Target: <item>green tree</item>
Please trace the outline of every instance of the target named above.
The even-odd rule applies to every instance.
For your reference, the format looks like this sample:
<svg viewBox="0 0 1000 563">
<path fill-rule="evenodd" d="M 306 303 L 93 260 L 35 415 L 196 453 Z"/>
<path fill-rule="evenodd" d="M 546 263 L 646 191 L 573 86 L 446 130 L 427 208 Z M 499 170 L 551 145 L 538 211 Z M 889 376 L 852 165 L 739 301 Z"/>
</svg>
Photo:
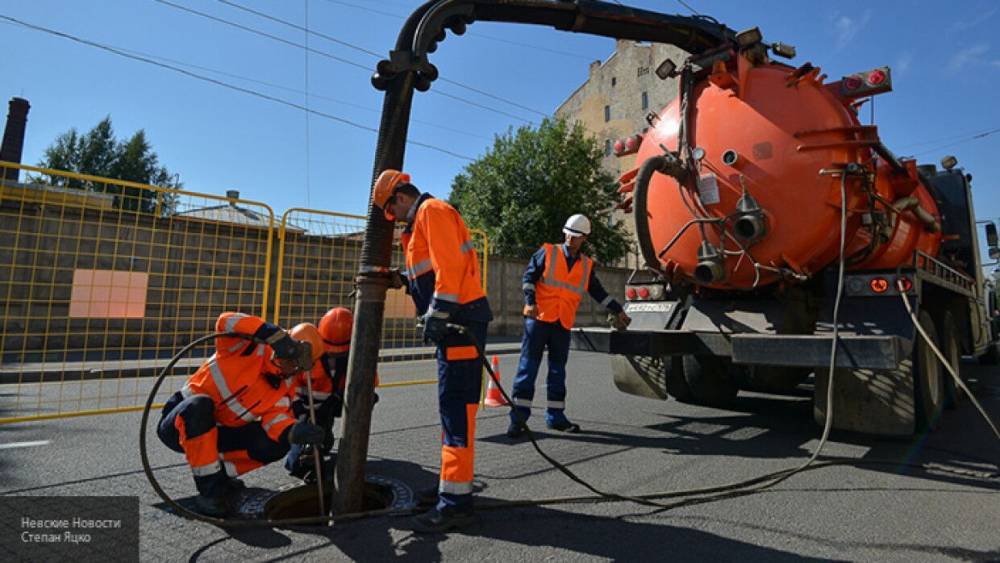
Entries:
<svg viewBox="0 0 1000 563">
<path fill-rule="evenodd" d="M 85 134 L 81 135 L 73 128 L 58 137 L 45 151 L 40 167 L 48 168 L 175 189 L 180 189 L 182 185 L 177 177 L 159 163 L 159 158 L 141 129 L 125 140 L 116 139 L 110 116 L 107 116 Z M 70 188 L 83 189 L 114 195 L 117 208 L 152 213 L 170 214 L 176 206 L 176 194 L 123 186 L 53 176 L 34 180 Z"/>
<path fill-rule="evenodd" d="M 613 221 L 612 211 L 618 200 L 616 179 L 601 168 L 602 146 L 578 123 L 571 125 L 564 120 L 545 118 L 537 129 L 525 126 L 495 138 L 492 149 L 454 178 L 449 201 L 460 210 L 469 227 L 482 229 L 488 234 L 495 253 L 510 256 L 526 256 L 545 242 L 560 242 L 563 236 L 561 229 L 566 219 L 574 213 L 582 213 L 592 221 L 592 229 L 587 252 L 603 264 L 612 264 L 624 257 L 628 250 L 627 236 L 623 223 Z"/>
</svg>

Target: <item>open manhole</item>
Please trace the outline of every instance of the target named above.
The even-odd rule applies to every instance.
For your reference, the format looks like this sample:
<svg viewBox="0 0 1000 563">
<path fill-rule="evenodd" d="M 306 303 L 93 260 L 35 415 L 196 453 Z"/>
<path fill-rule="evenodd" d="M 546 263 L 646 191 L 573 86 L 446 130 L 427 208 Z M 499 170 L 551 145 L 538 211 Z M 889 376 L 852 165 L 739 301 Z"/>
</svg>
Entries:
<svg viewBox="0 0 1000 563">
<path fill-rule="evenodd" d="M 274 520 L 316 516 L 318 509 L 318 491 L 315 484 L 294 483 L 283 487 L 276 491 L 271 491 L 258 489 L 250 490 L 239 500 L 238 513 L 240 518 L 251 519 L 269 519 Z M 377 475 L 368 475 L 366 478 L 363 511 L 412 507 L 414 503 L 413 491 L 405 484 L 397 480 Z M 332 503 L 332 483 L 327 483 L 324 488 L 325 498 L 325 506 L 329 507 Z"/>
</svg>

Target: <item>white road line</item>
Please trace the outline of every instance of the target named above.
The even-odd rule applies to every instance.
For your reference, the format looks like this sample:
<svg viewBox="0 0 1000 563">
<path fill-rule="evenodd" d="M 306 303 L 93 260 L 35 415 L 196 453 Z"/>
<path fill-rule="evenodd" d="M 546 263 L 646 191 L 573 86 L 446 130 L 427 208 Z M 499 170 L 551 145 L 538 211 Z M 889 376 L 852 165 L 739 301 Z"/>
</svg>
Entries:
<svg viewBox="0 0 1000 563">
<path fill-rule="evenodd" d="M 38 441 L 18 442 L 11 443 L 0 444 L 0 449 L 8 449 L 30 447 L 41 446 L 49 444 L 51 440 L 42 440 Z"/>
</svg>

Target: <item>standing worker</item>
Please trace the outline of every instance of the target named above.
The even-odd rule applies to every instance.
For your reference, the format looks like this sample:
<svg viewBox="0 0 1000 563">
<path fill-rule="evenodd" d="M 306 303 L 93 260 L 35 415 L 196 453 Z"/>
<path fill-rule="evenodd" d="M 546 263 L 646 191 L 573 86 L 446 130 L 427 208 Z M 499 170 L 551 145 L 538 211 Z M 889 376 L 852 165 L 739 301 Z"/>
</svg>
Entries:
<svg viewBox="0 0 1000 563">
<path fill-rule="evenodd" d="M 581 299 L 587 293 L 617 316 L 616 325 L 624 327 L 631 321 L 620 304 L 607 293 L 596 276 L 594 261 L 580 251 L 591 231 L 590 219 L 580 214 L 574 214 L 564 224 L 565 243 L 561 245 L 545 244 L 532 256 L 523 276 L 525 330 L 522 342 L 521 354 L 512 394 L 515 408 L 511 412 L 511 421 L 507 431 L 507 437 L 515 438 L 522 435 L 531 409 L 536 377 L 544 350 L 548 349 L 547 398 L 546 423 L 548 428 L 568 432 L 578 432 L 581 428 L 565 417 L 566 367 L 569 352 L 570 334 Z"/>
<path fill-rule="evenodd" d="M 284 457 L 292 444 L 319 444 L 323 439 L 323 429 L 300 417 L 298 423 L 291 407 L 291 378 L 305 369 L 310 369 L 323 350 L 321 340 L 314 325 L 303 323 L 288 332 L 255 316 L 226 312 L 216 321 L 216 331 L 241 333 L 250 336 L 252 340 L 234 336 L 215 338 L 216 351 L 165 404 L 157 431 L 158 437 L 170 449 L 186 455 L 199 494 L 195 499 L 196 508 L 203 514 L 220 517 L 228 512 L 227 499 L 244 486 L 236 477 Z"/>
<path fill-rule="evenodd" d="M 301 372 L 294 379 L 294 397 L 291 408 L 297 417 L 309 415 L 309 384 L 305 379 L 310 376 L 317 425 L 324 429 L 324 438 L 319 448 L 324 458 L 332 451 L 334 443 L 333 428 L 335 421 L 342 413 L 353 321 L 353 316 L 350 310 L 344 307 L 335 307 L 327 311 L 319 322 L 318 332 L 324 346 L 322 355 L 309 373 Z M 316 480 L 313 456 L 309 445 L 292 444 L 284 464 L 290 475 L 312 482 Z M 332 470 L 335 464 L 328 462 L 323 467 Z M 374 395 L 374 402 L 378 402 L 378 396 Z M 377 373 L 374 384 L 378 384 Z"/>
<path fill-rule="evenodd" d="M 492 314 L 482 286 L 478 260 L 468 229 L 458 212 L 449 204 L 420 191 L 410 183 L 410 175 L 394 170 L 385 170 L 378 178 L 373 189 L 374 202 L 390 221 L 403 220 L 407 224 L 401 240 L 405 256 L 408 291 L 422 320 L 424 340 L 437 344 L 439 406 L 442 428 L 441 471 L 435 506 L 414 519 L 417 532 L 439 532 L 466 525 L 473 521 L 472 483 L 473 479 L 475 422 L 481 390 L 482 367 L 478 347 L 485 348 L 488 322 L 492 320 Z M 457 333 L 447 329 L 449 324 L 465 326 L 466 333 Z"/>
</svg>

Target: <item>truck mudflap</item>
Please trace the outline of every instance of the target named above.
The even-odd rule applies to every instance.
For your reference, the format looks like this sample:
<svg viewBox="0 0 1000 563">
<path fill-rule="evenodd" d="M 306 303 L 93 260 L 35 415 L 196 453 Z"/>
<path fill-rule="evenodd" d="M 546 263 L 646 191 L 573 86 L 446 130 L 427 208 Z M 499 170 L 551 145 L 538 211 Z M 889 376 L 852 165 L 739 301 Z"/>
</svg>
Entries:
<svg viewBox="0 0 1000 563">
<path fill-rule="evenodd" d="M 828 366 L 833 338 L 828 334 L 810 335 L 782 335 L 751 333 L 737 334 L 703 333 L 685 330 L 627 330 L 621 331 L 604 328 L 576 328 L 572 330 L 571 349 L 629 356 L 715 355 L 731 357 L 734 364 L 803 367 Z M 837 367 L 849 369 L 895 369 L 909 353 L 913 342 L 898 335 L 863 335 L 841 333 L 838 337 Z"/>
</svg>

